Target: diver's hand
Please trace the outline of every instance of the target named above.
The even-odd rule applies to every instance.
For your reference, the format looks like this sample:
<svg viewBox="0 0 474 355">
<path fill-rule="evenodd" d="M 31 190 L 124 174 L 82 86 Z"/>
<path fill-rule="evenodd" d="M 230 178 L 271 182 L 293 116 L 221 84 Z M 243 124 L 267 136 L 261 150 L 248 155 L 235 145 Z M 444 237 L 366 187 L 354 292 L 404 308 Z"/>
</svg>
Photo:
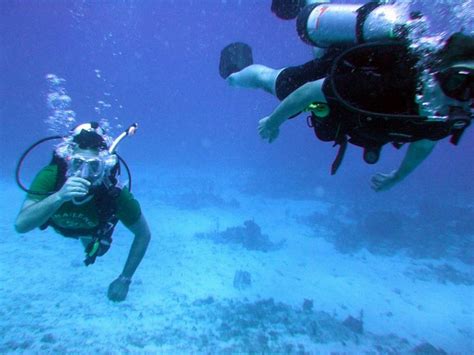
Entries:
<svg viewBox="0 0 474 355">
<path fill-rule="evenodd" d="M 381 191 L 385 191 L 390 189 L 400 181 L 400 178 L 398 177 L 397 170 L 395 170 L 390 173 L 386 174 L 382 173 L 378 173 L 374 175 L 371 179 L 371 188 L 377 192 Z"/>
<path fill-rule="evenodd" d="M 120 276 L 109 285 L 108 292 L 108 298 L 112 301 L 116 302 L 120 302 L 125 300 L 128 293 L 130 283 L 131 283 L 130 279 Z"/>
<path fill-rule="evenodd" d="M 87 180 L 80 177 L 73 177 L 68 178 L 62 187 L 57 193 L 60 200 L 64 202 L 72 200 L 73 198 L 82 197 L 86 196 L 88 194 L 91 183 Z"/>
<path fill-rule="evenodd" d="M 279 126 L 274 124 L 270 119 L 270 115 L 260 120 L 258 126 L 259 136 L 260 134 L 261 138 L 265 140 L 268 139 L 268 142 L 271 143 L 278 137 L 279 133 Z"/>
</svg>

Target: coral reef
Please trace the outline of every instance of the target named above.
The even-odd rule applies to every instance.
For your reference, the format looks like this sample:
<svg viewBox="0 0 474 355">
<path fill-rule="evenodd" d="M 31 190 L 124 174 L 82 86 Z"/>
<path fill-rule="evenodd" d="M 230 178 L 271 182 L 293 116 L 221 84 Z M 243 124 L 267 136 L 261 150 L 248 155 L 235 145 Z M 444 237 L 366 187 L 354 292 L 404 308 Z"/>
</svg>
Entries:
<svg viewBox="0 0 474 355">
<path fill-rule="evenodd" d="M 362 333 L 353 330 L 342 322 L 326 312 L 293 306 L 275 301 L 271 298 L 253 301 L 229 299 L 204 298 L 191 301 L 185 296 L 178 296 L 166 306 L 153 304 L 140 306 L 130 305 L 125 311 L 113 312 L 107 308 L 102 311 L 122 326 L 108 330 L 105 337 L 102 323 L 94 316 L 87 321 L 74 323 L 75 335 L 69 335 L 56 321 L 46 322 L 47 316 L 43 309 L 37 316 L 41 323 L 23 323 L 15 326 L 5 325 L 1 328 L 3 337 L 0 341 L 0 353 L 14 352 L 47 353 L 84 352 L 84 347 L 95 353 L 267 353 L 301 354 L 331 350 L 346 352 L 375 353 L 407 353 L 414 347 L 408 341 L 394 334 L 378 335 L 367 332 Z"/>
<path fill-rule="evenodd" d="M 402 251 L 415 258 L 431 258 L 454 257 L 468 264 L 474 264 L 474 222 L 472 218 L 474 211 L 472 207 L 442 206 L 432 203 L 422 202 L 415 213 L 408 214 L 408 212 L 395 210 L 355 210 L 349 216 L 340 208 L 334 208 L 326 214 L 317 212 L 305 217 L 300 217 L 299 221 L 313 228 L 315 235 L 322 235 L 329 241 L 333 243 L 337 250 L 343 253 L 352 253 L 364 248 L 375 254 L 391 255 Z"/>
<path fill-rule="evenodd" d="M 347 322 L 341 322 L 328 313 L 321 311 L 315 311 L 304 306 L 300 309 L 280 302 L 276 302 L 271 298 L 253 302 L 232 300 L 206 302 L 194 301 L 189 313 L 194 317 L 206 320 L 211 325 L 206 334 L 195 334 L 200 351 L 207 351 L 211 349 L 226 353 L 279 353 L 292 354 L 318 351 L 321 345 L 325 344 L 332 348 L 346 349 L 348 351 L 359 348 L 372 351 L 376 349 L 388 353 L 410 349 L 409 342 L 392 334 L 390 337 L 378 336 L 361 332 L 361 321 L 356 320 L 356 327 L 348 326 Z"/>
<path fill-rule="evenodd" d="M 449 265 L 445 263 L 441 265 L 437 266 L 430 263 L 420 267 L 408 269 L 404 274 L 412 279 L 416 279 L 426 281 L 433 281 L 445 284 L 450 283 L 460 285 L 458 284 L 468 285 L 466 286 L 474 285 L 474 275 L 462 272 Z"/>
<path fill-rule="evenodd" d="M 363 334 L 364 332 L 362 319 L 357 319 L 351 316 L 348 316 L 343 322 L 342 324 L 353 331 L 354 332 L 358 334 Z"/>
<path fill-rule="evenodd" d="M 447 353 L 443 350 L 435 347 L 429 343 L 423 343 L 413 348 L 412 351 L 413 354 L 428 355 L 446 355 Z"/>
<path fill-rule="evenodd" d="M 283 246 L 285 242 L 284 240 L 277 243 L 272 243 L 268 235 L 262 234 L 260 226 L 252 220 L 248 220 L 244 222 L 244 226 L 230 227 L 225 230 L 220 232 L 216 231 L 209 233 L 196 233 L 195 236 L 199 238 L 203 238 L 210 239 L 217 243 L 232 244 L 239 244 L 249 250 L 256 250 L 265 252 L 272 251 L 279 249 Z"/>
</svg>

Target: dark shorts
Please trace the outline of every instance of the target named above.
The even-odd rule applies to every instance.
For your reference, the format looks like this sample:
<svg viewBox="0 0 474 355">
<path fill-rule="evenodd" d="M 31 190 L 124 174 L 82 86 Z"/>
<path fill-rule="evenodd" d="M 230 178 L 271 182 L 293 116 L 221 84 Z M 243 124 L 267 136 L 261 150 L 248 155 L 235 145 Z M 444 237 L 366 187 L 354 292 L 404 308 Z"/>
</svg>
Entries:
<svg viewBox="0 0 474 355">
<path fill-rule="evenodd" d="M 321 64 L 321 60 L 316 59 L 314 60 L 299 66 L 286 68 L 277 76 L 275 87 L 275 93 L 278 99 L 281 100 L 285 99 L 291 93 L 306 83 L 320 79 L 326 76 L 326 72 Z"/>
<path fill-rule="evenodd" d="M 319 59 L 315 59 L 302 65 L 298 66 L 285 68 L 277 77 L 275 85 L 275 93 L 278 99 L 283 100 L 294 91 L 306 83 L 309 82 L 321 79 L 327 76 L 331 67 L 333 60 L 342 52 L 342 48 L 328 49 L 328 53 Z"/>
</svg>

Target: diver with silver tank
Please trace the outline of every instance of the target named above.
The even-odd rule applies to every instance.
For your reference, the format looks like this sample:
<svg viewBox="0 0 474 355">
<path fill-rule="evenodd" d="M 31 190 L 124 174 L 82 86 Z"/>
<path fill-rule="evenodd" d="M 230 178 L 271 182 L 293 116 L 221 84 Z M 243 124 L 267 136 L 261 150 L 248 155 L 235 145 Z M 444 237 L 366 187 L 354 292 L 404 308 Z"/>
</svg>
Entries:
<svg viewBox="0 0 474 355">
<path fill-rule="evenodd" d="M 308 112 L 308 125 L 313 128 L 318 139 L 339 145 L 339 150 L 331 168 L 331 173 L 335 174 L 341 163 L 348 143 L 363 147 L 363 159 L 371 165 L 377 162 L 383 146 L 389 143 L 398 148 L 404 144 L 410 143 L 406 155 L 399 167 L 388 174 L 377 173 L 372 179 L 372 188 L 377 191 L 387 190 L 404 179 L 430 154 L 438 140 L 449 137 L 454 145 L 458 143 L 464 130 L 469 126 L 473 118 L 474 76 L 474 36 L 456 32 L 429 55 L 414 52 L 407 45 L 425 20 L 420 14 L 410 14 L 397 6 L 372 2 L 362 5 L 348 5 L 321 3 L 306 4 L 306 1 L 283 1 L 273 0 L 272 9 L 279 17 L 288 19 L 298 17 L 297 26 L 300 37 L 308 44 L 326 49 L 324 55 L 300 66 L 274 69 L 253 62 L 251 47 L 246 44 L 239 44 L 245 51 L 228 51 L 229 45 L 221 51 L 220 74 L 231 86 L 263 89 L 282 101 L 270 115 L 260 120 L 258 129 L 262 138 L 272 142 L 278 137 L 281 124 L 303 112 Z M 431 79 L 429 86 L 422 78 L 422 73 Z M 422 55 L 424 68 L 420 65 Z"/>
</svg>

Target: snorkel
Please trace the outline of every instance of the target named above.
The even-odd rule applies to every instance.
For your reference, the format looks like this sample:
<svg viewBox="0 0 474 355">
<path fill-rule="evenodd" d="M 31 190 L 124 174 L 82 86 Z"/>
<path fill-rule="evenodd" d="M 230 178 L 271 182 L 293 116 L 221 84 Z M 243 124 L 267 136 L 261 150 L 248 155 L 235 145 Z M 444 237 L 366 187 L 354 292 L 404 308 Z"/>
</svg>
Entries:
<svg viewBox="0 0 474 355">
<path fill-rule="evenodd" d="M 133 123 L 116 138 L 113 142 L 108 150 L 109 154 L 114 154 L 116 150 L 118 145 L 125 137 L 129 136 L 134 135 L 136 131 L 138 128 L 138 123 Z"/>
<path fill-rule="evenodd" d="M 54 163 L 55 159 L 65 159 L 65 156 L 72 153 L 73 139 L 70 134 L 66 136 L 56 135 L 54 136 L 50 136 L 39 140 L 26 149 L 19 159 L 15 170 L 15 174 L 17 185 L 24 191 L 32 195 L 46 196 L 54 194 L 56 191 L 43 192 L 30 190 L 22 183 L 20 176 L 23 163 L 30 153 L 33 150 L 38 146 L 48 141 L 59 139 L 64 140 L 56 148 L 54 154 L 52 163 Z M 133 123 L 113 141 L 109 148 L 103 151 L 104 155 L 107 155 L 110 160 L 109 165 L 113 165 L 119 172 L 119 167 L 116 160 L 124 166 L 128 176 L 128 188 L 130 192 L 132 188 L 132 178 L 130 170 L 126 162 L 116 151 L 119 144 L 125 137 L 133 135 L 136 131 L 138 127 L 138 123 Z M 90 126 L 85 128 L 86 130 L 91 127 L 95 130 L 98 126 L 93 123 L 91 124 L 84 124 Z M 83 129 L 81 125 L 75 128 L 79 128 Z"/>
</svg>

